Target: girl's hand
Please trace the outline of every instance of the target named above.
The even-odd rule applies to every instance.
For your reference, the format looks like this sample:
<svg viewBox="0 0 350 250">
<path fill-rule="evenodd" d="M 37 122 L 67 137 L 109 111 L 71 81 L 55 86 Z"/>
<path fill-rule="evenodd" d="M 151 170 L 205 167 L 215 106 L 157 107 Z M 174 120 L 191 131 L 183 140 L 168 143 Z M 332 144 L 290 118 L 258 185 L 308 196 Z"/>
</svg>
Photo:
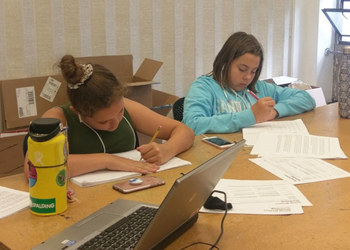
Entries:
<svg viewBox="0 0 350 250">
<path fill-rule="evenodd" d="M 110 162 L 113 163 L 108 165 L 108 169 L 111 170 L 115 170 L 133 172 L 138 172 L 144 174 L 156 172 L 158 171 L 160 167 L 156 164 L 143 161 L 144 160 L 139 161 L 135 161 L 130 159 L 124 158 L 123 158 L 121 162 L 121 158 L 113 155 L 110 155 L 112 158 Z M 117 164 L 113 164 L 114 161 Z"/>
<path fill-rule="evenodd" d="M 252 111 L 255 117 L 256 123 L 259 123 L 267 121 L 272 120 L 278 115 L 277 111 L 274 108 L 275 104 L 276 104 L 272 97 L 265 97 L 264 98 L 260 98 L 252 107 Z"/>
<path fill-rule="evenodd" d="M 160 165 L 168 161 L 171 157 L 171 156 L 167 150 L 166 151 L 166 147 L 164 144 L 160 144 L 153 142 L 151 143 L 142 145 L 137 148 L 137 149 L 141 154 L 142 157 L 146 162 L 155 164 Z"/>
</svg>

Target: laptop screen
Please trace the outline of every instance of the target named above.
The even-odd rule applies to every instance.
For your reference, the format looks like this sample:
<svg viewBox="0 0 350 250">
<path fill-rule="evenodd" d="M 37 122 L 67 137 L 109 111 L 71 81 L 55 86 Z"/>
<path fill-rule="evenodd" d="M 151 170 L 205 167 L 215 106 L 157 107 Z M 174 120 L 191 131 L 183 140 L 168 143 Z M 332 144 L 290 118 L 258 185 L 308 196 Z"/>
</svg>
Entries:
<svg viewBox="0 0 350 250">
<path fill-rule="evenodd" d="M 242 140 L 199 166 L 176 180 L 171 189 L 160 206 L 157 213 L 140 240 L 135 249 L 151 249 L 155 247 L 164 247 L 169 243 L 167 237 L 171 237 L 173 233 L 180 229 L 183 226 L 192 218 L 196 218 L 198 212 L 208 198 L 218 182 L 231 164 L 237 154 L 243 146 L 246 140 Z"/>
</svg>

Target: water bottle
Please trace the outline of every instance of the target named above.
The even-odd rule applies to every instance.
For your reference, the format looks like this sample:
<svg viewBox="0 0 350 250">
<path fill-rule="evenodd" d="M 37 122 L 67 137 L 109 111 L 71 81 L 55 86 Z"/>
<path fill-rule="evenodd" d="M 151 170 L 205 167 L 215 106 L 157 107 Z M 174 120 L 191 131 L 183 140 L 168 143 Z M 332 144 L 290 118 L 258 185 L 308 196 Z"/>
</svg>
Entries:
<svg viewBox="0 0 350 250">
<path fill-rule="evenodd" d="M 40 215 L 51 215 L 63 212 L 67 209 L 67 155 L 68 155 L 66 139 L 66 133 L 58 119 L 54 118 L 40 118 L 31 122 L 29 127 L 28 148 L 29 185 L 30 203 L 30 209 L 33 214 Z"/>
<path fill-rule="evenodd" d="M 345 46 L 343 50 L 342 61 L 340 72 L 339 82 L 338 93 L 338 97 L 339 113 L 340 117 L 345 118 L 350 118 L 350 46 Z"/>
</svg>

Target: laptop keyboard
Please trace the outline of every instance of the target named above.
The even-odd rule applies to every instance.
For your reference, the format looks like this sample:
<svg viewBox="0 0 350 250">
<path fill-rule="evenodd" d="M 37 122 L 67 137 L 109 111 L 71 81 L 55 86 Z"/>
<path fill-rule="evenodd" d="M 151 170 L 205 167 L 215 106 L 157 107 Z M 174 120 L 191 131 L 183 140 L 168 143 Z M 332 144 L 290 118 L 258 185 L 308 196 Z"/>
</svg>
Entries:
<svg viewBox="0 0 350 250">
<path fill-rule="evenodd" d="M 157 211 L 157 208 L 142 206 L 131 214 L 106 229 L 98 235 L 93 238 L 79 247 L 78 249 L 85 249 L 83 250 L 91 249 L 95 250 L 100 249 L 133 249 Z"/>
</svg>

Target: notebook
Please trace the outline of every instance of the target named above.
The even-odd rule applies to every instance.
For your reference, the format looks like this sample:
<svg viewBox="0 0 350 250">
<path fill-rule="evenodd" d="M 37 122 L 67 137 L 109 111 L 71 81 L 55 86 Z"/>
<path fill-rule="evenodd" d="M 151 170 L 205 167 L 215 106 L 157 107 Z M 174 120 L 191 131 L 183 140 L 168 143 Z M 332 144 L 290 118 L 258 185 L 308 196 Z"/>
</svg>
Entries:
<svg viewBox="0 0 350 250">
<path fill-rule="evenodd" d="M 119 180 L 134 177 L 142 174 L 135 172 L 117 171 L 105 170 L 97 171 L 85 174 L 79 176 L 73 177 L 69 180 L 81 187 L 88 187 L 100 184 Z M 174 157 L 164 164 L 161 165 L 158 171 L 161 171 L 186 165 L 191 165 L 191 162 L 183 160 L 177 157 Z M 135 149 L 120 153 L 116 153 L 115 155 L 137 161 L 139 161 L 141 156 L 140 152 Z"/>
<path fill-rule="evenodd" d="M 62 231 L 36 246 L 32 249 L 76 249 L 84 243 L 115 223 L 120 220 L 124 220 L 129 214 L 144 206 L 157 208 L 156 212 L 151 220 L 142 233 L 135 246 L 129 247 L 132 249 L 162 249 L 180 236 L 197 221 L 199 211 L 215 187 L 218 182 L 231 164 L 237 154 L 244 145 L 245 140 L 241 140 L 228 149 L 224 150 L 214 157 L 210 159 L 186 174 L 176 179 L 172 187 L 159 207 L 151 204 L 147 204 L 123 199 L 118 199 Z M 135 231 L 130 229 L 129 233 L 131 234 Z"/>
</svg>

